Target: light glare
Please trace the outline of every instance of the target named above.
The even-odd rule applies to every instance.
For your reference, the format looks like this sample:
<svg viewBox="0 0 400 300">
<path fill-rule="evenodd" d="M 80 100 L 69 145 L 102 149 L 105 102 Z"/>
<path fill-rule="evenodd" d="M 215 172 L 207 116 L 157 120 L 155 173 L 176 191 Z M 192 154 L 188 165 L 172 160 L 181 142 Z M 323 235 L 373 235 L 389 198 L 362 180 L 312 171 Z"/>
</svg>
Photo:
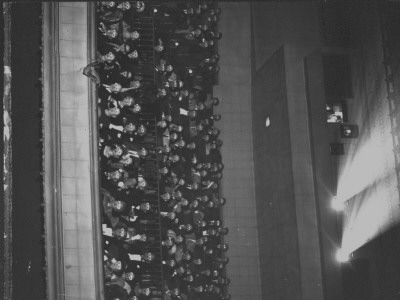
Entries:
<svg viewBox="0 0 400 300">
<path fill-rule="evenodd" d="M 336 254 L 336 259 L 337 261 L 342 263 L 344 262 L 348 262 L 350 258 L 350 254 L 342 249 L 339 249 Z"/>
<path fill-rule="evenodd" d="M 337 211 L 343 211 L 344 207 L 344 202 L 339 199 L 339 198 L 335 196 L 336 197 L 333 197 L 331 204 L 332 208 Z"/>
</svg>

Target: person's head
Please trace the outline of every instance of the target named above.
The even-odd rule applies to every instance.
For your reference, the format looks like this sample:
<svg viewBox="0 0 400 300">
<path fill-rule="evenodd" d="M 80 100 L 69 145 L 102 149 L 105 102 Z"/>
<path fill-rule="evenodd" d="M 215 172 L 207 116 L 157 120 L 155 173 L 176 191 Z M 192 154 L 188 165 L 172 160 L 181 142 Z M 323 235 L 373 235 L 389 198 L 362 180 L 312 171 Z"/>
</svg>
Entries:
<svg viewBox="0 0 400 300">
<path fill-rule="evenodd" d="M 182 192 L 180 190 L 176 190 L 173 194 L 173 196 L 177 199 L 181 199 L 182 197 Z M 178 184 L 183 185 L 184 185 L 184 182 L 181 182 Z M 182 179 L 181 179 L 181 180 L 185 181 Z"/>
<path fill-rule="evenodd" d="M 199 43 L 199 46 L 203 48 L 206 48 L 210 45 L 209 44 L 207 41 L 203 41 Z"/>
<path fill-rule="evenodd" d="M 222 235 L 227 235 L 229 231 L 230 230 L 226 227 L 218 227 L 217 230 L 217 232 L 221 234 Z"/>
<path fill-rule="evenodd" d="M 155 255 L 154 254 L 150 252 L 145 252 L 147 253 L 144 253 L 142 257 L 145 262 L 149 263 L 153 261 L 155 257 Z"/>
<path fill-rule="evenodd" d="M 212 103 L 215 107 L 216 106 L 219 104 L 219 98 L 215 97 L 213 98 L 212 99 Z"/>
<path fill-rule="evenodd" d="M 136 129 L 136 125 L 131 122 L 131 123 L 126 124 L 124 127 L 124 128 L 127 132 L 132 134 Z"/>
<path fill-rule="evenodd" d="M 140 104 L 134 104 L 132 108 L 130 109 L 133 113 L 137 113 L 141 112 L 141 108 L 142 109 Z"/>
<path fill-rule="evenodd" d="M 158 72 L 163 72 L 167 69 L 166 68 L 165 64 L 161 64 L 157 66 L 156 69 Z"/>
<path fill-rule="evenodd" d="M 198 221 L 196 225 L 201 228 L 203 228 L 207 226 L 207 222 L 204 220 L 198 220 Z"/>
<path fill-rule="evenodd" d="M 138 135 L 143 136 L 145 135 L 147 130 L 146 131 L 146 127 L 142 124 L 140 125 L 139 126 L 137 130 Z"/>
<path fill-rule="evenodd" d="M 213 14 L 218 15 L 222 14 L 221 13 L 221 8 L 219 7 L 215 8 L 212 9 Z"/>
<path fill-rule="evenodd" d="M 141 86 L 141 85 L 140 81 L 135 80 L 135 81 L 130 82 L 130 87 L 136 89 L 140 88 Z"/>
<path fill-rule="evenodd" d="M 118 238 L 124 238 L 126 236 L 127 232 L 124 227 L 118 227 L 120 228 L 113 229 L 113 236 L 117 237 Z"/>
<path fill-rule="evenodd" d="M 217 172 L 211 176 L 213 177 L 211 178 L 217 179 L 221 179 L 223 176 L 221 172 Z"/>
<path fill-rule="evenodd" d="M 166 175 L 169 171 L 170 170 L 166 167 L 163 167 L 159 169 L 160 174 L 162 175 Z M 166 194 L 162 194 L 165 195 L 171 195 L 168 193 L 164 193 Z M 163 198 L 165 200 L 169 200 L 170 198 L 165 199 Z"/>
<path fill-rule="evenodd" d="M 175 296 L 181 295 L 179 294 L 181 293 L 179 288 L 175 288 L 171 290 L 171 294 Z"/>
<path fill-rule="evenodd" d="M 124 279 L 127 281 L 132 281 L 135 277 L 134 273 L 132 272 L 126 272 L 128 273 L 124 273 Z"/>
<path fill-rule="evenodd" d="M 161 149 L 162 153 L 167 154 L 171 152 L 171 148 L 167 145 L 164 145 Z"/>
<path fill-rule="evenodd" d="M 123 152 L 122 148 L 118 145 L 114 145 L 111 149 L 111 155 L 117 158 L 121 156 L 123 153 Z"/>
<path fill-rule="evenodd" d="M 124 54 L 128 53 L 130 50 L 131 49 L 129 44 L 124 43 L 124 44 L 121 45 L 119 49 L 120 49 L 120 51 Z"/>
<path fill-rule="evenodd" d="M 216 262 L 215 264 L 215 268 L 218 270 L 223 270 L 225 266 L 222 262 Z"/>
<path fill-rule="evenodd" d="M 206 126 L 210 124 L 210 121 L 207 119 L 203 119 L 202 121 L 201 119 L 201 124 L 204 126 Z"/>
<path fill-rule="evenodd" d="M 164 120 L 160 121 L 157 123 L 157 125 L 158 127 L 162 128 L 166 128 L 167 126 L 167 122 Z"/>
<path fill-rule="evenodd" d="M 156 45 L 154 48 L 155 51 L 158 52 L 162 52 L 164 49 L 163 45 Z"/>
<path fill-rule="evenodd" d="M 177 141 L 174 145 L 179 148 L 181 148 L 185 146 L 186 145 L 185 141 L 181 139 L 182 140 Z"/>
<path fill-rule="evenodd" d="M 139 32 L 135 31 L 129 32 L 131 31 L 125 31 L 123 34 L 124 38 L 127 39 L 134 40 L 139 39 L 140 36 Z"/>
<path fill-rule="evenodd" d="M 130 52 L 127 54 L 128 58 L 133 59 L 137 59 L 138 57 L 138 52 L 139 51 L 135 50 L 131 52 Z"/>
<path fill-rule="evenodd" d="M 109 178 L 112 180 L 116 181 L 120 179 L 121 179 L 122 175 L 122 173 L 120 171 L 116 170 L 117 171 L 113 171 L 109 173 Z"/>
<path fill-rule="evenodd" d="M 131 8 L 131 4 L 127 1 L 121 3 L 116 7 L 124 11 L 126 11 L 130 9 Z"/>
<path fill-rule="evenodd" d="M 206 134 L 202 136 L 202 139 L 207 142 L 208 140 L 209 142 L 210 136 L 207 134 Z"/>
<path fill-rule="evenodd" d="M 143 12 L 145 8 L 145 3 L 142 1 L 134 1 L 133 4 L 134 9 L 138 12 Z"/>
<path fill-rule="evenodd" d="M 210 134 L 215 137 L 216 137 L 220 134 L 220 130 L 216 128 L 212 128 L 210 131 Z"/>
<path fill-rule="evenodd" d="M 198 259 L 193 260 L 193 263 L 196 265 L 201 265 L 203 263 L 201 259 L 200 258 L 196 258 Z"/>
<path fill-rule="evenodd" d="M 170 136 L 170 140 L 175 141 L 178 139 L 178 134 L 174 132 L 175 133 L 171 133 Z"/>
<path fill-rule="evenodd" d="M 139 294 L 144 296 L 148 296 L 152 293 L 151 292 L 150 288 L 138 288 L 138 290 Z"/>
<path fill-rule="evenodd" d="M 219 169 L 217 165 L 212 165 L 210 171 L 213 173 L 215 173 L 219 171 Z"/>
<path fill-rule="evenodd" d="M 134 103 L 134 98 L 131 96 L 125 96 L 121 101 L 121 105 L 122 107 L 127 106 L 129 107 L 133 105 Z M 127 72 L 131 73 L 128 71 L 127 71 Z"/>
<path fill-rule="evenodd" d="M 216 202 L 220 205 L 225 205 L 226 201 L 226 198 L 222 197 L 221 198 L 217 198 L 215 202 Z"/>
<path fill-rule="evenodd" d="M 184 277 L 183 278 L 184 281 L 189 282 L 193 282 L 194 281 L 194 277 L 191 273 L 190 275 L 188 275 Z"/>
<path fill-rule="evenodd" d="M 175 269 L 176 273 L 180 274 L 184 274 L 186 271 L 186 269 L 182 266 L 179 267 Z"/>
<path fill-rule="evenodd" d="M 172 239 L 169 238 L 164 241 L 162 241 L 162 245 L 168 248 L 171 248 L 174 244 L 172 240 Z"/>
<path fill-rule="evenodd" d="M 206 203 L 209 199 L 210 198 L 206 195 L 203 195 L 199 197 L 199 199 L 202 203 Z"/>
<path fill-rule="evenodd" d="M 112 107 L 114 108 L 109 108 L 105 109 L 105 112 L 104 110 L 106 116 L 115 118 L 116 117 L 120 115 L 120 109 L 117 107 Z"/>
<path fill-rule="evenodd" d="M 182 259 L 186 261 L 190 261 L 192 257 L 190 253 L 186 252 L 185 254 L 185 251 L 182 255 Z"/>
<path fill-rule="evenodd" d="M 222 38 L 223 34 L 220 32 L 218 32 L 215 36 L 215 38 L 219 40 L 220 39 Z"/>
<path fill-rule="evenodd" d="M 219 114 L 213 114 L 210 118 L 215 121 L 219 121 L 221 119 L 221 115 Z"/>
<path fill-rule="evenodd" d="M 108 52 L 108 53 L 102 56 L 102 60 L 111 63 L 109 62 L 113 62 L 115 60 L 115 56 L 113 52 Z"/>
<path fill-rule="evenodd" d="M 226 252 L 228 249 L 229 248 L 227 244 L 220 244 L 216 245 L 216 248 L 224 252 Z"/>
<path fill-rule="evenodd" d="M 132 157 L 128 156 L 124 156 L 126 157 L 121 157 L 123 158 L 119 161 L 123 164 L 127 166 L 127 165 L 131 165 L 133 162 L 133 161 Z"/>
<path fill-rule="evenodd" d="M 205 253 L 207 255 L 211 255 L 209 256 L 214 255 L 214 250 L 212 249 L 207 249 Z"/>
<path fill-rule="evenodd" d="M 218 21 L 218 16 L 214 14 L 215 15 L 213 15 L 208 18 L 210 22 L 214 23 Z"/>
<path fill-rule="evenodd" d="M 179 244 L 183 242 L 183 236 L 179 235 L 178 234 L 175 238 L 175 243 Z"/>
<path fill-rule="evenodd" d="M 132 72 L 125 70 L 119 73 L 124 77 L 128 79 L 132 78 Z"/>
<path fill-rule="evenodd" d="M 118 200 L 113 202 L 112 203 L 112 208 L 116 211 L 120 212 L 124 210 L 126 206 L 126 203 L 124 201 Z"/>
<path fill-rule="evenodd" d="M 162 200 L 167 201 L 171 199 L 171 194 L 167 192 L 160 195 L 160 196 Z"/>
<path fill-rule="evenodd" d="M 151 207 L 149 202 L 143 202 L 145 203 L 141 203 L 140 206 L 140 210 L 144 212 L 148 212 L 151 208 Z"/>
<path fill-rule="evenodd" d="M 186 147 L 191 150 L 193 150 L 197 147 L 196 146 L 195 142 L 192 142 L 188 144 L 187 145 Z"/>
<path fill-rule="evenodd" d="M 117 37 L 117 35 L 118 35 L 116 30 L 114 29 L 110 29 L 105 32 L 106 37 L 110 38 L 108 39 L 113 39 Z"/>
<path fill-rule="evenodd" d="M 209 208 L 213 208 L 215 205 L 215 203 L 211 201 L 207 203 L 207 207 Z"/>
<path fill-rule="evenodd" d="M 170 158 L 171 161 L 175 163 L 180 161 L 180 159 L 179 155 L 175 154 L 176 155 L 172 155 Z"/>
<path fill-rule="evenodd" d="M 123 268 L 124 266 L 122 261 L 117 260 L 113 262 L 111 262 L 111 269 L 114 271 L 118 271 L 116 272 L 123 270 Z"/>
<path fill-rule="evenodd" d="M 147 240 L 147 235 L 145 234 L 140 234 L 140 239 L 138 239 L 142 242 L 146 242 Z"/>
<path fill-rule="evenodd" d="M 170 267 L 174 267 L 176 265 L 176 261 L 173 259 L 169 259 L 165 261 L 166 265 L 168 265 Z"/>
<path fill-rule="evenodd" d="M 186 224 L 182 226 L 184 230 L 188 232 L 192 230 L 193 228 L 194 227 L 190 224 Z"/>
<path fill-rule="evenodd" d="M 214 182 L 211 186 L 211 189 L 215 190 L 214 191 L 218 190 L 219 186 L 218 183 Z"/>
<path fill-rule="evenodd" d="M 167 73 L 168 72 L 172 72 L 173 70 L 173 66 L 171 65 L 167 65 L 166 68 Z"/>
<path fill-rule="evenodd" d="M 199 163 L 196 165 L 196 169 L 199 170 L 203 170 L 204 168 L 204 164 L 203 163 Z"/>
<path fill-rule="evenodd" d="M 120 83 L 114 83 L 110 85 L 110 91 L 113 93 L 120 93 L 122 89 L 122 87 Z"/>
<path fill-rule="evenodd" d="M 201 170 L 200 172 L 200 176 L 203 178 L 207 176 L 208 172 L 205 170 Z"/>
<path fill-rule="evenodd" d="M 137 189 L 142 189 L 146 188 L 147 185 L 147 181 L 144 179 L 139 179 L 137 187 L 139 188 Z"/>
<path fill-rule="evenodd" d="M 139 151 L 139 156 L 143 158 L 144 157 L 146 157 L 148 153 L 147 149 L 146 149 L 142 147 Z"/>
<path fill-rule="evenodd" d="M 101 5 L 108 7 L 106 8 L 111 8 L 115 7 L 116 3 L 115 1 L 104 1 L 100 3 L 103 4 Z"/>
<path fill-rule="evenodd" d="M 197 116 L 197 112 L 195 111 L 190 111 L 189 110 L 188 115 L 190 118 L 195 118 Z"/>
</svg>

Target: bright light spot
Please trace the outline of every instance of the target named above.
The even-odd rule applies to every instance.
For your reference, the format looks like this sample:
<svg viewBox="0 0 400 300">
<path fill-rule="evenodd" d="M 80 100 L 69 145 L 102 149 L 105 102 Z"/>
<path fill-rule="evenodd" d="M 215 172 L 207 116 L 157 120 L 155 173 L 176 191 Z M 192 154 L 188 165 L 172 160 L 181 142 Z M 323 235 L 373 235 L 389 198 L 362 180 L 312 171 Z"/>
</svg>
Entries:
<svg viewBox="0 0 400 300">
<path fill-rule="evenodd" d="M 343 201 L 342 201 L 336 196 L 334 197 L 333 198 L 331 204 L 332 208 L 336 210 L 337 211 L 343 211 L 344 207 L 345 206 Z"/>
<path fill-rule="evenodd" d="M 265 126 L 268 127 L 269 127 L 271 123 L 270 118 L 270 116 L 267 116 L 265 122 Z"/>
<path fill-rule="evenodd" d="M 339 249 L 336 254 L 336 259 L 337 261 L 342 263 L 345 262 L 349 261 L 350 257 L 350 253 L 347 253 L 349 252 L 342 250 L 344 249 Z"/>
</svg>

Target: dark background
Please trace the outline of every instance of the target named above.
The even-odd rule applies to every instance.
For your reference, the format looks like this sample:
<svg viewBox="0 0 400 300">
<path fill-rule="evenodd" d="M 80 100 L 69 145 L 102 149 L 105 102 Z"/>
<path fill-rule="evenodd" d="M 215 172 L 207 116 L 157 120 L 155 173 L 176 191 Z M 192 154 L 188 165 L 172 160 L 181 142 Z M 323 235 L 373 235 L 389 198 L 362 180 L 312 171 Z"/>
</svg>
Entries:
<svg viewBox="0 0 400 300">
<path fill-rule="evenodd" d="M 12 145 L 13 199 L 12 228 L 13 242 L 12 246 L 13 264 L 12 268 L 13 292 L 13 299 L 46 299 L 44 244 L 43 200 L 42 177 L 40 173 L 42 169 L 42 145 L 40 141 L 42 135 L 41 114 L 42 98 L 41 92 L 42 86 L 39 80 L 41 76 L 41 62 L 42 54 L 40 48 L 42 41 L 42 21 L 39 17 L 42 13 L 41 3 L 28 3 L 13 3 L 11 11 L 11 36 L 12 102 L 12 132 L 13 136 Z"/>
</svg>

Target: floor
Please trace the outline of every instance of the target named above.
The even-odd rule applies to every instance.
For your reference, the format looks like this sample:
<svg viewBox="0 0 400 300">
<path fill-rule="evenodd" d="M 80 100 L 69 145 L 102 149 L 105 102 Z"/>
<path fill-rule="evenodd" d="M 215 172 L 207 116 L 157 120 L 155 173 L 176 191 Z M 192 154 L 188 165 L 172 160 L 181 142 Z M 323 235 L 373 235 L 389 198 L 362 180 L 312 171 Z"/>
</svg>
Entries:
<svg viewBox="0 0 400 300">
<path fill-rule="evenodd" d="M 65 285 L 65 299 L 96 299 L 95 292 L 94 256 L 93 251 L 94 243 L 92 213 L 90 169 L 90 132 L 88 99 L 89 87 L 88 79 L 82 73 L 82 68 L 88 64 L 87 2 L 60 2 L 59 7 L 60 99 L 61 159 L 61 176 L 63 232 L 64 275 Z"/>
</svg>

